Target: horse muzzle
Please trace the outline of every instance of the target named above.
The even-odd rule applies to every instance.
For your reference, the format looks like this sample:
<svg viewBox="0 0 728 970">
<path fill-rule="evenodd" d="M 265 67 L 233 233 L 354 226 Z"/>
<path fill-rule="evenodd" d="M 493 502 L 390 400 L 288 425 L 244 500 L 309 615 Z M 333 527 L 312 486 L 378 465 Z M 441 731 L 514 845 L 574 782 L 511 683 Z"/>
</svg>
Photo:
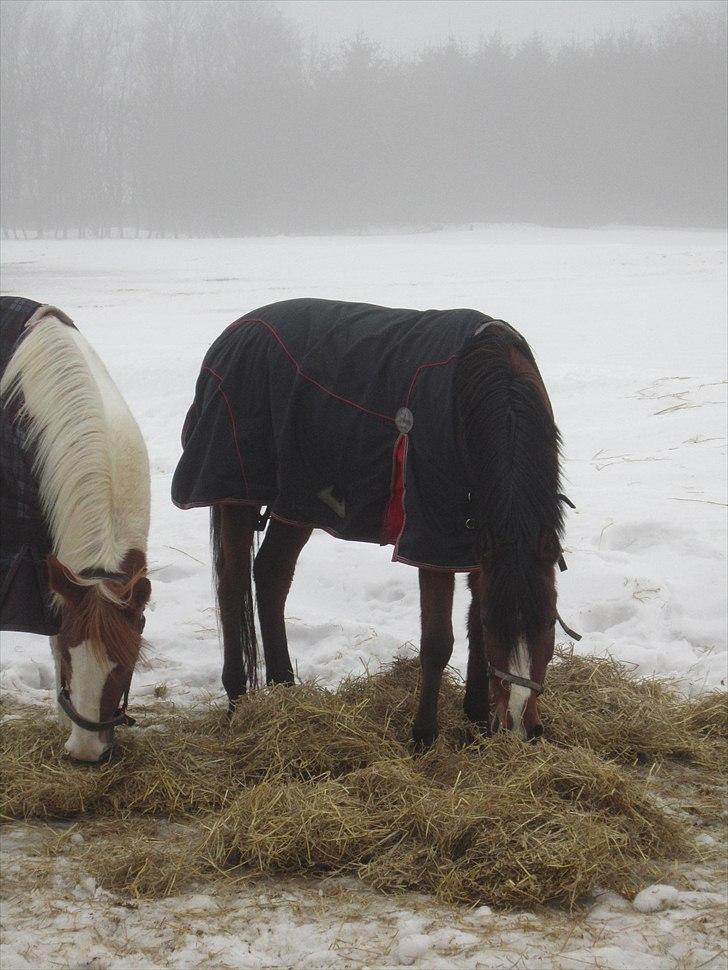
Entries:
<svg viewBox="0 0 728 970">
<path fill-rule="evenodd" d="M 132 726 L 137 722 L 126 712 L 128 691 L 125 693 L 122 704 L 110 719 L 103 721 L 94 721 L 86 718 L 78 712 L 72 703 L 69 690 L 64 686 L 60 691 L 57 699 L 60 708 L 72 723 L 71 735 L 65 745 L 65 750 L 71 759 L 80 763 L 97 764 L 110 760 L 113 752 L 113 736 L 115 727 L 123 725 Z"/>
</svg>

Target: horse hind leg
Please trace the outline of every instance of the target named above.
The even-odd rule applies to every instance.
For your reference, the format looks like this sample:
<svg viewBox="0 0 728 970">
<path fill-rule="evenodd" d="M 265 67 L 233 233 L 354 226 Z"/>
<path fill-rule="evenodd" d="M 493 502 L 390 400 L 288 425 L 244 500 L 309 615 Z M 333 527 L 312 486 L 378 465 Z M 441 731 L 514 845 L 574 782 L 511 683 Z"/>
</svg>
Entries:
<svg viewBox="0 0 728 970">
<path fill-rule="evenodd" d="M 258 613 L 263 643 L 267 683 L 294 683 L 294 675 L 288 648 L 284 611 L 299 556 L 312 532 L 311 528 L 294 526 L 272 519 L 253 565 Z"/>
<path fill-rule="evenodd" d="M 219 621 L 222 630 L 224 654 L 222 680 L 232 710 L 238 698 L 246 692 L 248 686 L 257 686 L 257 644 L 252 583 L 252 546 L 259 508 L 247 506 L 222 505 L 213 507 L 210 514 L 214 580 L 217 598 Z"/>
<path fill-rule="evenodd" d="M 443 672 L 452 654 L 454 639 L 452 623 L 452 611 L 454 588 L 454 575 L 420 569 L 419 575 L 421 614 L 421 641 L 420 652 L 421 674 L 419 704 L 412 731 L 412 738 L 417 748 L 425 749 L 433 743 L 438 733 L 437 709 Z"/>
</svg>

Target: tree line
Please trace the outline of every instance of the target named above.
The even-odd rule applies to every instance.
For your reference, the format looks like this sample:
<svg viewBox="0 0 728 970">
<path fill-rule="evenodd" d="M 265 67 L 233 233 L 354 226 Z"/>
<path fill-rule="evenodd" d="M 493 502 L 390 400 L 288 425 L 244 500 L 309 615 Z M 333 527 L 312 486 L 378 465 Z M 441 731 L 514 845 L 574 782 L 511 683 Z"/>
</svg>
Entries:
<svg viewBox="0 0 728 970">
<path fill-rule="evenodd" d="M 629 224 L 723 226 L 726 219 L 726 69 L 725 12 L 690 11 L 648 38 L 631 32 L 552 50 L 537 38 L 512 46 L 494 35 L 467 49 L 450 40 L 409 57 L 391 57 L 361 34 L 332 51 L 314 50 L 272 4 L 231 0 L 88 0 L 82 3 L 5 0 L 0 33 L 0 215 L 4 235 L 220 235 L 362 231 L 385 227 L 420 227 L 473 222 L 531 222 L 555 225 Z"/>
</svg>

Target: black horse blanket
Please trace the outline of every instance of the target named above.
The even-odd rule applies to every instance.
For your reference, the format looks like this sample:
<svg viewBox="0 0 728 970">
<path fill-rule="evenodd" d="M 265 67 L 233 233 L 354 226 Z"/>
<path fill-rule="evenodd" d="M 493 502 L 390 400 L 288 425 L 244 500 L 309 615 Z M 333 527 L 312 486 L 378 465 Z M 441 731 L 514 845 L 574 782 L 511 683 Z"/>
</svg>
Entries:
<svg viewBox="0 0 728 970">
<path fill-rule="evenodd" d="M 212 344 L 204 360 L 182 434 L 183 452 L 172 482 L 172 500 L 181 508 L 237 503 L 268 506 L 273 516 L 285 522 L 321 528 L 343 539 L 394 544 L 393 560 L 438 570 L 469 571 L 478 568 L 472 530 L 468 529 L 469 490 L 465 459 L 455 433 L 453 379 L 456 361 L 476 332 L 493 319 L 471 309 L 420 311 L 302 298 L 265 306 L 236 321 Z"/>
<path fill-rule="evenodd" d="M 52 635 L 58 631 L 58 618 L 52 606 L 48 587 L 46 557 L 51 550 L 51 541 L 41 512 L 37 483 L 32 470 L 33 454 L 26 441 L 17 403 L 9 406 L 3 401 L 0 406 L 0 629 Z M 61 311 L 21 297 L 0 297 L 0 376 L 4 373 L 16 348 L 27 332 L 27 326 L 50 312 L 71 324 Z"/>
</svg>

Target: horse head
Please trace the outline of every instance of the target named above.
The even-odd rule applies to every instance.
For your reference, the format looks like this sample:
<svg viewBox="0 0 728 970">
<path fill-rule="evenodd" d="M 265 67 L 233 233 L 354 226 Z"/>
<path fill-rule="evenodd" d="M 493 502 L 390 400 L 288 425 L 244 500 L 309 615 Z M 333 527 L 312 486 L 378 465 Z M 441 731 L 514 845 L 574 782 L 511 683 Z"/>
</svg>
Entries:
<svg viewBox="0 0 728 970">
<path fill-rule="evenodd" d="M 152 589 L 146 575 L 144 554 L 134 550 L 126 556 L 118 573 L 92 570 L 73 571 L 53 556 L 48 557 L 49 582 L 60 606 L 61 626 L 53 644 L 60 688 L 58 703 L 72 730 L 64 748 L 73 759 L 86 762 L 97 762 L 112 749 L 114 728 L 121 724 L 134 722 L 126 715 L 126 702 L 133 672 L 141 650 L 145 608 Z"/>
<path fill-rule="evenodd" d="M 490 705 L 497 727 L 502 730 L 512 730 L 524 740 L 535 740 L 543 735 L 537 702 L 544 686 L 547 668 L 553 656 L 555 643 L 556 603 L 556 565 L 561 554 L 558 540 L 554 533 L 542 532 L 533 547 L 515 556 L 489 542 L 482 555 L 478 589 L 486 664 L 489 677 Z"/>
<path fill-rule="evenodd" d="M 557 613 L 555 571 L 560 558 L 563 517 L 560 499 L 560 437 L 546 390 L 531 351 L 522 336 L 500 320 L 482 326 L 459 362 L 455 382 L 460 434 L 470 470 L 470 494 L 481 570 L 473 588 L 475 610 L 482 625 L 482 637 L 471 631 L 471 649 L 480 650 L 478 665 L 484 665 L 492 706 L 500 728 L 515 732 L 526 740 L 543 734 L 537 707 L 548 664 L 553 656 Z M 486 696 L 476 705 L 482 714 L 490 707 Z"/>
</svg>

